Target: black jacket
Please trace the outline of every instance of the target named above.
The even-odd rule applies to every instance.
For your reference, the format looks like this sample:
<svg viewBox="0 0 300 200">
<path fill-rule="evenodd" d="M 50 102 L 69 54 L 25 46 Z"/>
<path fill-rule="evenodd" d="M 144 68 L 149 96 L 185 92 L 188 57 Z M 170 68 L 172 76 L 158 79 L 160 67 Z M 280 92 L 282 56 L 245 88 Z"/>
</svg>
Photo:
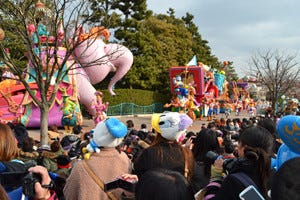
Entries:
<svg viewBox="0 0 300 200">
<path fill-rule="evenodd" d="M 245 188 L 244 184 L 239 181 L 238 179 L 231 175 L 230 174 L 241 172 L 245 173 L 256 185 L 258 187 L 258 191 L 262 194 L 262 183 L 261 183 L 259 174 L 258 170 L 258 166 L 256 162 L 251 161 L 243 159 L 237 159 L 232 167 L 229 171 L 229 175 L 226 176 L 223 181 L 221 185 L 221 188 L 217 191 L 215 191 L 215 196 L 210 200 L 240 200 L 239 195 L 239 193 L 243 191 Z M 208 195 L 208 193 L 213 193 L 210 191 L 205 195 Z"/>
</svg>

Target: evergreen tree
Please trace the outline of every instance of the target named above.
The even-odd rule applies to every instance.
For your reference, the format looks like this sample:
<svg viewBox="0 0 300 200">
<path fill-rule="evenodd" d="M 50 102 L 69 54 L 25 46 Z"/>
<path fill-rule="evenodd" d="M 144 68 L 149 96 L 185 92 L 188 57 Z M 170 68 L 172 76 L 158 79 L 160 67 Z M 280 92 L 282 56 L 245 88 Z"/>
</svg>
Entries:
<svg viewBox="0 0 300 200">
<path fill-rule="evenodd" d="M 233 62 L 229 61 L 228 60 L 228 65 L 226 66 L 224 70 L 226 74 L 226 80 L 230 82 L 231 81 L 237 81 L 239 79 L 234 67 L 233 66 Z"/>
<path fill-rule="evenodd" d="M 176 66 L 185 65 L 193 54 L 191 49 L 192 43 L 192 36 L 186 28 L 185 29 L 184 23 L 181 19 L 177 19 L 166 15 L 162 15 L 152 16 L 145 20 L 139 22 L 137 32 L 131 34 L 131 37 L 136 39 L 131 40 L 129 46 L 135 56 L 134 65 L 131 71 L 126 75 L 125 80 L 131 87 L 145 89 L 164 91 L 168 89 L 170 84 L 169 79 L 169 68 L 172 66 Z"/>
<path fill-rule="evenodd" d="M 90 9 L 92 10 L 92 14 L 90 17 L 89 21 L 94 24 L 98 24 L 107 28 L 114 28 L 119 26 L 121 22 L 121 15 L 116 12 L 113 7 L 116 3 L 116 0 L 89 0 L 90 4 L 91 4 Z"/>
</svg>

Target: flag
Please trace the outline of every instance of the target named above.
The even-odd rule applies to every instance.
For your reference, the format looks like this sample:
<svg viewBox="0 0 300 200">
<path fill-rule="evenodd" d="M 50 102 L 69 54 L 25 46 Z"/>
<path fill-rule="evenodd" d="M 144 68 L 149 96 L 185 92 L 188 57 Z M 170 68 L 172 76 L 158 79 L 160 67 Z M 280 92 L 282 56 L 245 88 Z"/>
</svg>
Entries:
<svg viewBox="0 0 300 200">
<path fill-rule="evenodd" d="M 192 59 L 188 62 L 187 66 L 197 66 L 197 59 L 195 54 Z"/>
</svg>

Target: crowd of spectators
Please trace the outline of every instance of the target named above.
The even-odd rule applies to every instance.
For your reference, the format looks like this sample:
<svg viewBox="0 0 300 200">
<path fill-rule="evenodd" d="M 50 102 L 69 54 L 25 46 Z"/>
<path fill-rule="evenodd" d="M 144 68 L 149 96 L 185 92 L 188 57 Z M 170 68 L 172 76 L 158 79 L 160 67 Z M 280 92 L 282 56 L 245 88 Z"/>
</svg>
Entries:
<svg viewBox="0 0 300 200">
<path fill-rule="evenodd" d="M 291 159 L 285 163 L 278 169 L 272 168 L 271 159 L 275 159 L 278 151 L 283 142 L 278 136 L 276 126 L 280 118 L 261 117 L 226 119 L 222 118 L 203 124 L 199 132 L 187 132 L 188 127 L 194 122 L 185 114 L 173 112 L 152 115 L 151 128 L 142 123 L 139 128 L 135 128 L 133 120 L 129 120 L 124 124 L 114 117 L 100 122 L 91 132 L 83 133 L 80 126 L 76 126 L 73 130 L 73 134 L 64 135 L 55 127 L 51 127 L 49 134 L 49 145 L 42 145 L 30 137 L 25 127 L 21 124 L 0 124 L 0 172 L 1 182 L 0 199 L 21 199 L 25 192 L 28 199 L 141 199 L 165 200 L 188 199 L 240 199 L 239 194 L 249 185 L 253 185 L 265 199 L 294 199 L 299 197 L 299 179 L 297 171 L 300 157 Z M 33 191 L 28 193 L 27 177 L 30 171 L 39 178 L 33 178 Z M 120 183 L 115 180 L 122 180 L 129 184 Z M 242 177 L 248 183 L 241 181 Z M 8 180 L 8 176 L 15 177 Z"/>
</svg>

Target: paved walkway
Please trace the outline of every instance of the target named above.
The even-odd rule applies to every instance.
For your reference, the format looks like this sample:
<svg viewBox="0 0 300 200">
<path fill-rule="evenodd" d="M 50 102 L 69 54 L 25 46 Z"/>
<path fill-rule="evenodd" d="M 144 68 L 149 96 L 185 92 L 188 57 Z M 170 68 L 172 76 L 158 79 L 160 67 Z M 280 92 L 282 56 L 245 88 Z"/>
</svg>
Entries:
<svg viewBox="0 0 300 200">
<path fill-rule="evenodd" d="M 142 123 L 146 124 L 148 129 L 151 130 L 151 114 L 147 115 L 127 116 L 116 116 L 119 120 L 126 124 L 127 119 L 128 120 L 132 120 L 134 122 L 135 128 L 135 129 L 139 130 Z M 192 126 L 188 128 L 188 131 L 199 132 L 201 128 L 202 124 L 207 124 L 208 122 L 205 117 L 203 120 L 196 119 L 192 125 Z M 88 119 L 84 119 L 82 127 L 83 127 L 83 132 L 87 132 L 94 128 L 94 124 L 93 120 Z M 38 129 L 30 129 L 28 134 L 36 140 L 39 140 L 40 136 L 40 130 Z M 235 113 L 230 113 L 232 114 L 228 117 L 232 119 L 237 118 L 249 118 L 249 115 L 245 112 L 247 111 L 242 111 L 240 115 L 235 117 Z M 222 115 L 218 115 L 218 118 L 225 118 L 225 114 L 220 114 Z"/>
</svg>

